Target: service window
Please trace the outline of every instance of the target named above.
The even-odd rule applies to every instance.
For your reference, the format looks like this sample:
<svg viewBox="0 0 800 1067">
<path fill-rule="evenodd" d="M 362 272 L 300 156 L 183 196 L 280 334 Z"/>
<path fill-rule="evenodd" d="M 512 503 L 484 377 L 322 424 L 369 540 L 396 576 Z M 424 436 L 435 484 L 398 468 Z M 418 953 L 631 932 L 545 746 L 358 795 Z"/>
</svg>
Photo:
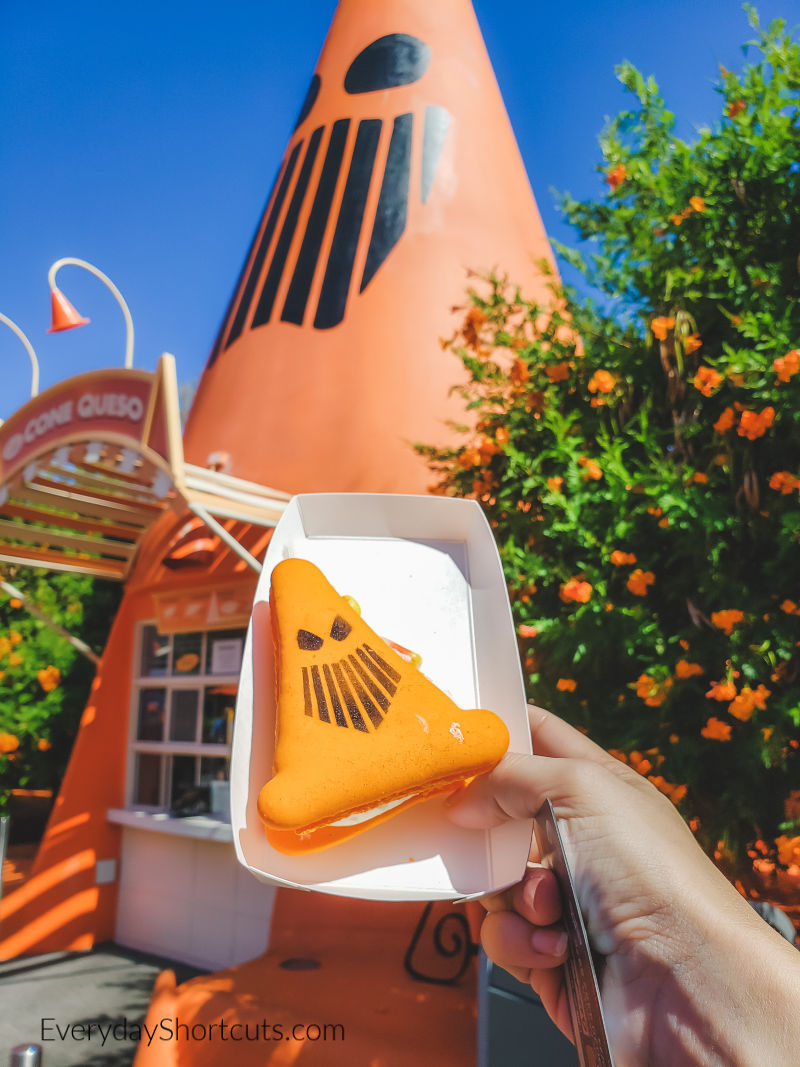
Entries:
<svg viewBox="0 0 800 1067">
<path fill-rule="evenodd" d="M 215 783 L 228 782 L 235 699 L 244 646 L 245 629 L 202 631 L 164 635 L 151 623 L 141 625 L 139 633 L 138 673 L 133 682 L 131 755 L 127 804 L 150 810 L 164 810 L 184 813 L 210 805 Z"/>
</svg>

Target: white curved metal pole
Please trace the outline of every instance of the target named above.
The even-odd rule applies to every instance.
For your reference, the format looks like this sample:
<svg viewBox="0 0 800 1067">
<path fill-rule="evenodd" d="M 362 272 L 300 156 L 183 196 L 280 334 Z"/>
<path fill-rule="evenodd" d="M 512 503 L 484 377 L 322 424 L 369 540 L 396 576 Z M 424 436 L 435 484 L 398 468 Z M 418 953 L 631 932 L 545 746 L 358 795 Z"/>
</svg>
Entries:
<svg viewBox="0 0 800 1067">
<path fill-rule="evenodd" d="M 21 329 L 8 317 L 0 312 L 0 321 L 4 323 L 15 333 L 26 349 L 30 358 L 32 367 L 31 398 L 35 397 L 38 393 L 39 383 L 39 366 L 36 354 L 30 341 Z"/>
<path fill-rule="evenodd" d="M 128 307 L 121 293 L 108 276 L 89 262 L 73 257 L 68 257 L 57 260 L 50 268 L 48 274 L 48 282 L 51 290 L 55 288 L 55 275 L 62 266 L 73 265 L 84 268 L 103 282 L 110 290 L 122 309 L 126 327 L 126 345 L 124 367 L 130 369 L 133 365 L 133 354 L 134 334 L 132 318 Z"/>
</svg>

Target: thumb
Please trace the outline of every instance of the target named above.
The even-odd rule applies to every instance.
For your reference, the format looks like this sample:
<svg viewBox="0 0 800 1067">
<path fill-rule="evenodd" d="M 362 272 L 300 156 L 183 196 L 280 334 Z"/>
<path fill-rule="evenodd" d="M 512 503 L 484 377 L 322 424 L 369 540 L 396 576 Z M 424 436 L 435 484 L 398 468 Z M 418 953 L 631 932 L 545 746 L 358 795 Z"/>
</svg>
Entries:
<svg viewBox="0 0 800 1067">
<path fill-rule="evenodd" d="M 448 816 L 455 824 L 468 828 L 492 828 L 510 820 L 531 818 L 538 813 L 547 797 L 555 804 L 570 794 L 569 783 L 573 780 L 572 772 L 580 761 L 568 758 L 557 758 L 508 752 L 492 771 L 479 777 L 467 787 L 449 798 L 446 807 Z"/>
</svg>

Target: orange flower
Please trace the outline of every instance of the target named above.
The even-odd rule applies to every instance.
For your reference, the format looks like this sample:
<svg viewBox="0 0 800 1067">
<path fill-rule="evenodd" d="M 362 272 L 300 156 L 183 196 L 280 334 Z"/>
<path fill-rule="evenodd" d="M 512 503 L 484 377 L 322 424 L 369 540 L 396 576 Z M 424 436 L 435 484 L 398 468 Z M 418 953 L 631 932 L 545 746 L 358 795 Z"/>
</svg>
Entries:
<svg viewBox="0 0 800 1067">
<path fill-rule="evenodd" d="M 702 347 L 702 341 L 698 333 L 691 333 L 683 340 L 683 347 L 686 354 L 691 354 Z"/>
<path fill-rule="evenodd" d="M 636 556 L 632 553 L 627 553 L 620 550 L 616 550 L 611 553 L 610 562 L 614 565 L 634 565 L 637 561 Z"/>
<path fill-rule="evenodd" d="M 675 669 L 675 676 L 680 679 L 686 679 L 696 675 L 702 675 L 705 671 L 699 664 L 689 662 L 681 658 L 676 664 Z"/>
<path fill-rule="evenodd" d="M 748 686 L 744 686 L 740 692 L 730 704 L 728 710 L 731 715 L 742 721 L 749 721 L 755 709 L 766 710 L 766 701 L 772 691 L 760 684 L 755 691 Z"/>
<path fill-rule="evenodd" d="M 675 322 L 673 317 L 660 316 L 651 320 L 650 327 L 655 337 L 659 340 L 666 340 L 668 333 L 674 328 Z"/>
<path fill-rule="evenodd" d="M 40 751 L 48 751 L 52 746 L 51 742 L 45 738 L 40 738 L 37 742 L 37 749 Z"/>
<path fill-rule="evenodd" d="M 778 381 L 783 382 L 788 382 L 792 376 L 800 370 L 800 349 L 795 349 L 786 354 L 786 356 L 775 359 L 773 363 L 773 368 L 778 376 Z"/>
<path fill-rule="evenodd" d="M 593 393 L 599 392 L 607 394 L 612 392 L 616 383 L 616 379 L 614 375 L 607 371 L 597 369 L 588 383 L 588 390 Z"/>
<path fill-rule="evenodd" d="M 684 214 L 674 214 L 670 216 L 672 223 L 676 226 L 680 226 L 684 218 Z"/>
<path fill-rule="evenodd" d="M 553 491 L 560 491 L 564 481 L 563 477 L 551 477 L 547 479 L 547 484 L 549 488 Z"/>
<path fill-rule="evenodd" d="M 42 688 L 45 692 L 49 692 L 58 687 L 61 679 L 60 670 L 53 666 L 49 666 L 38 671 L 37 677 Z"/>
<path fill-rule="evenodd" d="M 478 329 L 488 321 L 488 316 L 479 308 L 473 305 L 467 313 L 462 331 L 462 335 L 467 345 L 473 349 L 477 349 L 479 345 Z"/>
<path fill-rule="evenodd" d="M 22 664 L 23 658 L 21 654 L 16 652 L 12 652 L 8 657 L 8 664 L 11 666 L 18 666 Z"/>
<path fill-rule="evenodd" d="M 734 699 L 737 693 L 735 684 L 731 679 L 724 682 L 713 682 L 709 690 L 706 694 L 707 698 L 714 699 L 720 701 L 730 701 Z"/>
<path fill-rule="evenodd" d="M 532 638 L 536 636 L 538 632 L 535 627 L 525 624 L 520 624 L 518 631 L 519 635 L 524 638 Z"/>
<path fill-rule="evenodd" d="M 731 429 L 735 422 L 735 414 L 733 408 L 726 407 L 717 421 L 713 424 L 713 428 L 720 433 L 724 433 Z"/>
<path fill-rule="evenodd" d="M 584 471 L 582 475 L 582 480 L 598 480 L 603 477 L 603 473 L 600 467 L 595 460 L 590 459 L 589 457 L 582 456 L 578 458 L 578 466 L 585 467 Z"/>
<path fill-rule="evenodd" d="M 782 495 L 787 495 L 796 489 L 800 490 L 800 480 L 788 471 L 780 471 L 775 473 L 770 477 L 769 486 L 772 490 L 780 491 Z"/>
<path fill-rule="evenodd" d="M 746 106 L 744 99 L 738 99 L 731 102 L 727 109 L 727 114 L 729 118 L 734 118 L 744 111 Z"/>
<path fill-rule="evenodd" d="M 547 376 L 551 383 L 556 383 L 565 380 L 569 377 L 569 366 L 567 362 L 561 362 L 554 365 L 546 365 L 544 369 Z"/>
<path fill-rule="evenodd" d="M 644 756 L 637 750 L 633 750 L 629 755 L 628 760 L 630 766 L 639 773 L 644 775 L 654 768 L 651 761 Z"/>
<path fill-rule="evenodd" d="M 512 382 L 516 385 L 520 385 L 529 380 L 529 369 L 527 364 L 522 358 L 516 358 L 512 364 L 509 375 Z"/>
<path fill-rule="evenodd" d="M 614 192 L 623 182 L 627 175 L 627 170 L 624 163 L 619 163 L 606 174 L 605 180 Z"/>
<path fill-rule="evenodd" d="M 498 445 L 502 446 L 508 442 L 510 438 L 509 430 L 506 427 L 502 426 L 495 431 L 495 440 Z"/>
<path fill-rule="evenodd" d="M 688 203 L 695 212 L 705 212 L 706 206 L 704 199 L 698 196 L 691 196 Z"/>
<path fill-rule="evenodd" d="M 19 740 L 15 735 L 8 733 L 0 733 L 0 754 L 7 754 L 15 752 L 19 747 Z"/>
<path fill-rule="evenodd" d="M 727 636 L 731 634 L 735 625 L 743 620 L 744 616 L 743 612 L 737 609 L 725 609 L 720 611 L 711 613 L 711 621 L 714 626 L 724 631 Z"/>
<path fill-rule="evenodd" d="M 636 684 L 636 694 L 649 706 L 658 707 L 664 702 L 673 683 L 671 678 L 667 677 L 663 681 L 659 681 L 651 675 L 644 673 L 638 677 Z"/>
<path fill-rule="evenodd" d="M 573 692 L 577 687 L 577 683 L 574 679 L 564 678 L 559 678 L 557 681 L 557 689 L 561 691 L 566 691 Z"/>
<path fill-rule="evenodd" d="M 9 606 L 14 609 L 18 609 L 22 607 L 22 601 L 17 598 L 11 598 L 9 602 Z"/>
<path fill-rule="evenodd" d="M 781 610 L 788 614 L 800 614 L 797 604 L 793 601 L 789 599 L 785 599 L 780 605 Z"/>
<path fill-rule="evenodd" d="M 750 410 L 744 410 L 741 415 L 739 426 L 737 430 L 738 435 L 754 440 L 764 435 L 765 431 L 774 423 L 775 411 L 773 407 L 768 406 L 759 414 Z"/>
<path fill-rule="evenodd" d="M 704 366 L 700 366 L 692 382 L 695 388 L 699 390 L 705 397 L 710 397 L 723 380 L 721 375 L 717 371 L 712 368 Z"/>
<path fill-rule="evenodd" d="M 589 601 L 592 593 L 592 587 L 590 583 L 580 580 L 576 577 L 561 585 L 559 595 L 563 602 L 576 602 L 585 603 Z"/>
<path fill-rule="evenodd" d="M 703 472 L 694 472 L 688 480 L 687 484 L 704 484 L 708 483 L 708 475 Z"/>
<path fill-rule="evenodd" d="M 653 783 L 657 789 L 665 795 L 676 805 L 685 797 L 687 790 L 686 785 L 678 785 L 668 782 L 660 775 L 647 775 L 649 781 Z"/>
<path fill-rule="evenodd" d="M 482 461 L 480 451 L 476 448 L 468 448 L 461 452 L 457 461 L 459 466 L 464 470 L 480 465 Z"/>
<path fill-rule="evenodd" d="M 714 717 L 710 717 L 707 722 L 706 725 L 700 732 L 702 737 L 722 741 L 729 741 L 731 736 L 731 726 Z"/>
<path fill-rule="evenodd" d="M 800 835 L 790 838 L 786 835 L 782 835 L 774 839 L 777 847 L 777 854 L 779 863 L 784 866 L 800 865 Z"/>
<path fill-rule="evenodd" d="M 654 584 L 655 580 L 654 574 L 648 571 L 644 571 L 640 568 L 636 568 L 629 577 L 626 584 L 628 589 L 634 594 L 640 596 L 645 596 L 648 590 L 648 586 Z"/>
</svg>

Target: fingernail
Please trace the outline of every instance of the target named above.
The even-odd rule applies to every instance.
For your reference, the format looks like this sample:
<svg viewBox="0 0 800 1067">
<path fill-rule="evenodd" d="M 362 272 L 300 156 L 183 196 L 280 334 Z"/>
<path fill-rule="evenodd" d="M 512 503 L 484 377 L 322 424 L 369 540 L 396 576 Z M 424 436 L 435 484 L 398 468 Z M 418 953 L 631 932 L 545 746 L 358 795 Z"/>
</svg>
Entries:
<svg viewBox="0 0 800 1067">
<path fill-rule="evenodd" d="M 536 929 L 531 936 L 531 944 L 535 951 L 544 955 L 559 956 L 564 954 L 567 948 L 568 940 L 566 932 L 549 929 Z"/>
<path fill-rule="evenodd" d="M 532 910 L 535 906 L 535 901 L 539 888 L 541 884 L 541 880 L 537 880 L 526 883 L 523 889 L 523 900 L 526 907 Z"/>
</svg>

